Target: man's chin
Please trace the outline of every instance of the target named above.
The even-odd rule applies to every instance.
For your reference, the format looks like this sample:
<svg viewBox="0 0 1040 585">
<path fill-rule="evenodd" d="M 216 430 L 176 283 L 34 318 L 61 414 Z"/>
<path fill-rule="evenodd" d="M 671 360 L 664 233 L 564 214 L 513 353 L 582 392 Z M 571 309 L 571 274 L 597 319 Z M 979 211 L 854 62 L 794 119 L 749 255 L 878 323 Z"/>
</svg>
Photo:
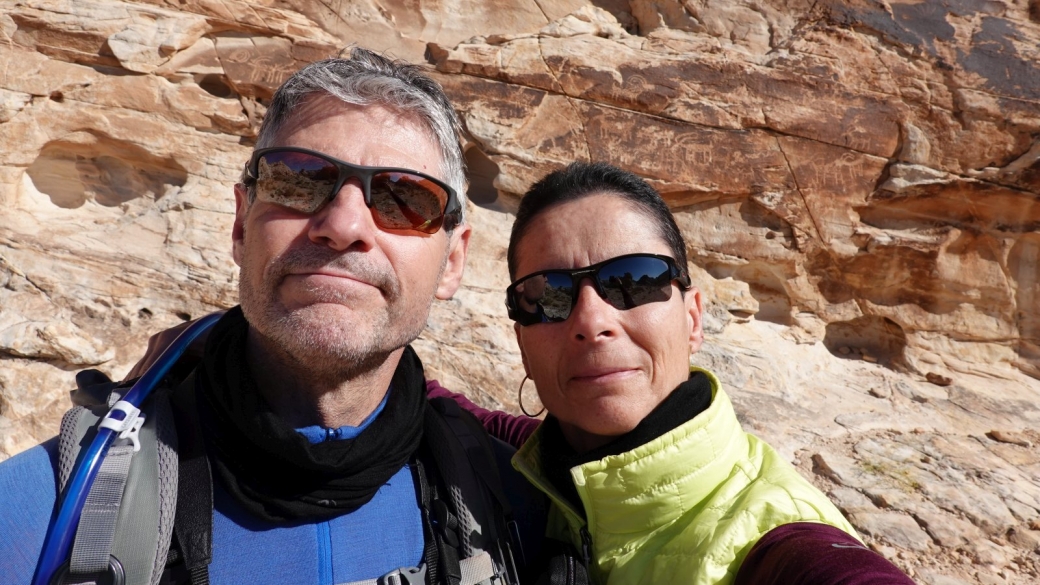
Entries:
<svg viewBox="0 0 1040 585">
<path fill-rule="evenodd" d="M 281 351 L 291 356 L 296 363 L 314 371 L 356 373 L 358 369 L 363 369 L 382 362 L 391 351 L 377 343 L 372 331 L 366 327 L 360 331 L 358 327 L 345 328 L 326 321 L 316 320 L 310 323 L 308 319 L 295 319 L 291 321 L 275 324 L 271 331 L 265 332 L 265 336 L 275 343 Z"/>
<path fill-rule="evenodd" d="M 284 318 L 311 319 L 319 320 L 335 319 L 350 322 L 358 319 L 360 315 L 373 315 L 385 311 L 385 307 L 373 307 L 365 306 L 359 303 L 352 303 L 348 304 L 336 301 L 326 300 L 313 300 L 303 303 L 295 304 L 281 303 L 270 311 L 280 313 Z"/>
<path fill-rule="evenodd" d="M 362 340 L 371 340 L 374 334 L 373 325 L 369 320 L 361 320 L 356 312 L 341 305 L 327 304 L 309 306 L 279 315 L 270 321 L 271 325 L 281 330 L 281 335 L 313 340 L 316 344 L 319 340 L 326 340 L 323 344 L 328 346 L 364 344 Z"/>
</svg>

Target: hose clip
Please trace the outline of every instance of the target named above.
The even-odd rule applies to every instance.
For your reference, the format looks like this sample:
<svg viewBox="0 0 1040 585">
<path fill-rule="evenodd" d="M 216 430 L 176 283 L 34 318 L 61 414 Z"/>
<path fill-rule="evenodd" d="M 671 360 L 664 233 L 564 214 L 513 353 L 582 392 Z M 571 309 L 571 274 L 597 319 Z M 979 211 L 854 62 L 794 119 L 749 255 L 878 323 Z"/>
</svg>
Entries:
<svg viewBox="0 0 1040 585">
<path fill-rule="evenodd" d="M 133 445 L 135 453 L 140 450 L 139 432 L 144 423 L 145 417 L 138 408 L 126 401 L 121 400 L 116 402 L 99 424 L 99 428 L 107 428 L 118 434 L 118 439 L 129 439 Z"/>
</svg>

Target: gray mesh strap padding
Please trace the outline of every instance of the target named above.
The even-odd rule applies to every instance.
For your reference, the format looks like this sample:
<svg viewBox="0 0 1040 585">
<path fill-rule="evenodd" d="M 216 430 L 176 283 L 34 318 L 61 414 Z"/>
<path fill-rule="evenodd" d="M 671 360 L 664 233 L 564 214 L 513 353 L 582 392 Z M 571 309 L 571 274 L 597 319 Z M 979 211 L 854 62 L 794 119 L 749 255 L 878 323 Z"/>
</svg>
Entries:
<svg viewBox="0 0 1040 585">
<path fill-rule="evenodd" d="M 459 534 L 466 535 L 460 543 L 460 556 L 471 556 L 475 555 L 477 551 L 472 542 L 478 535 L 482 535 L 482 530 L 480 525 L 473 516 L 470 510 L 462 490 L 458 485 L 451 485 L 449 489 L 449 496 L 456 511 L 456 517 L 459 524 Z"/>
<path fill-rule="evenodd" d="M 461 576 L 460 585 L 478 585 L 495 583 L 497 575 L 492 558 L 487 551 L 483 551 L 475 556 L 460 560 Z M 371 579 L 346 583 L 339 585 L 406 585 L 413 582 L 406 577 L 413 575 L 425 575 L 425 567 L 418 569 L 399 569 L 377 579 Z M 418 582 L 423 582 L 424 578 L 420 577 Z"/>
<path fill-rule="evenodd" d="M 486 582 L 490 583 L 492 578 L 496 575 L 494 564 L 490 555 L 487 551 L 483 551 L 475 556 L 463 559 L 460 564 L 462 574 L 460 585 L 475 585 Z"/>
<path fill-rule="evenodd" d="M 170 392 L 165 388 L 155 391 L 154 400 L 154 420 L 156 431 L 158 463 L 158 510 L 159 516 L 156 554 L 152 572 L 152 585 L 158 585 L 164 571 L 172 538 L 177 499 L 177 491 L 179 474 L 177 449 L 178 445 L 176 428 L 169 401 Z"/>
<path fill-rule="evenodd" d="M 146 403 L 147 416 L 140 432 L 141 451 L 135 454 L 123 492 L 110 553 L 120 561 L 125 571 L 127 583 L 142 584 L 155 584 L 160 580 L 166 560 L 171 537 L 176 498 L 177 475 L 176 434 L 170 413 L 165 388 L 156 390 Z M 59 445 L 59 473 L 63 490 L 80 451 L 94 436 L 94 428 L 108 409 L 102 406 L 93 409 L 74 407 L 67 412 L 63 420 Z"/>
<path fill-rule="evenodd" d="M 59 486 L 62 491 L 68 481 L 74 466 L 80 447 L 78 442 L 82 437 L 77 431 L 79 427 L 79 420 L 82 415 L 91 413 L 87 408 L 80 406 L 73 406 L 64 414 L 61 424 L 59 436 Z"/>
<path fill-rule="evenodd" d="M 70 573 L 75 576 L 100 574 L 108 571 L 109 562 L 119 509 L 130 468 L 130 463 L 134 453 L 133 445 L 111 445 L 107 451 L 85 503 L 73 546 L 70 564 Z"/>
</svg>

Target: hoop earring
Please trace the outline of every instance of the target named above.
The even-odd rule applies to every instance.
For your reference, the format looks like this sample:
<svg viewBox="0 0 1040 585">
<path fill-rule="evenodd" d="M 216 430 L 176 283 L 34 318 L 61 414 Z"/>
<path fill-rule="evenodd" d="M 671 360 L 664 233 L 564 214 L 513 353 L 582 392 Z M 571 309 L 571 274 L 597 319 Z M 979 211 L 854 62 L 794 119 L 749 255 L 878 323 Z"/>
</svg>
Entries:
<svg viewBox="0 0 1040 585">
<path fill-rule="evenodd" d="M 542 409 L 533 415 L 527 412 L 523 405 L 522 398 L 522 390 L 526 382 L 529 378 L 526 374 L 519 388 L 518 393 L 518 404 L 521 410 L 526 416 L 530 417 L 535 418 L 539 416 L 546 411 L 544 405 Z"/>
</svg>

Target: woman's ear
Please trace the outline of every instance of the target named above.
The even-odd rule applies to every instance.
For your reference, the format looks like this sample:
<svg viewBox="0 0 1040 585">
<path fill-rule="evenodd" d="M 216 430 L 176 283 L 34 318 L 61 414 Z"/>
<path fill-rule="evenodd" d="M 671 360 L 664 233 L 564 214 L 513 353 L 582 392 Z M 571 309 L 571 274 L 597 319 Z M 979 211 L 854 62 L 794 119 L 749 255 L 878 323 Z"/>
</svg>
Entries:
<svg viewBox="0 0 1040 585">
<path fill-rule="evenodd" d="M 522 335 L 523 327 L 518 323 L 514 323 L 514 331 L 518 346 L 519 347 L 526 376 L 531 378 L 531 370 L 528 363 L 528 358 L 525 351 Z"/>
<path fill-rule="evenodd" d="M 700 350 L 703 342 L 702 315 L 703 311 L 702 298 L 699 288 L 691 287 L 691 289 L 685 292 L 684 298 L 684 302 L 690 334 L 689 339 L 691 355 Z"/>
</svg>

